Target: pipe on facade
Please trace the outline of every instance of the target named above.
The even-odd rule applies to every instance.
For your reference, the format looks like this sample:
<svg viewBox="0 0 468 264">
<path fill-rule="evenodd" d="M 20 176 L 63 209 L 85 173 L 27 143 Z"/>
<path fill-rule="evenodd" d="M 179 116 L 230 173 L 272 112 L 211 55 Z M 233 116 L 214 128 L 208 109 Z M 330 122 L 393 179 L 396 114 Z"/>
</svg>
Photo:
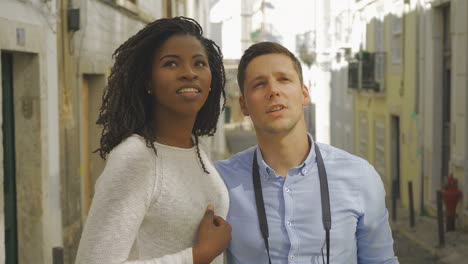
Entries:
<svg viewBox="0 0 468 264">
<path fill-rule="evenodd" d="M 467 137 L 468 131 L 468 104 L 465 103 L 465 156 L 464 168 L 465 180 L 466 180 L 468 180 L 468 135 Z M 465 195 L 462 202 L 463 206 L 464 209 L 461 211 L 465 211 L 465 209 L 468 209 L 468 200 Z M 465 67 L 465 71 L 467 71 L 468 67 L 468 54 L 465 53 L 465 61 L 466 65 Z M 464 191 L 468 190 L 467 186 L 468 182 L 466 181 L 464 183 Z M 468 88 L 468 79 L 465 79 L 466 85 L 467 90 Z M 466 4 L 466 13 L 464 14 L 468 13 L 468 4 Z M 468 102 L 468 92 L 466 95 L 466 101 L 464 102 Z M 468 22 L 467 20 L 466 28 L 468 29 Z M 465 37 L 468 38 L 468 36 Z"/>
<path fill-rule="evenodd" d="M 424 68 L 422 71 L 421 62 L 424 55 L 422 57 L 420 53 L 424 54 L 425 49 L 421 45 L 421 38 L 421 34 L 425 35 L 424 26 L 425 24 L 419 20 L 424 19 L 424 15 L 420 15 L 423 9 L 421 6 L 421 0 L 418 0 L 416 5 L 416 27 L 418 34 L 416 34 L 416 70 L 417 74 L 416 83 L 416 87 L 417 91 L 416 96 L 417 107 L 415 107 L 415 112 L 417 112 L 417 122 L 418 134 L 419 168 L 420 187 L 419 191 L 420 199 L 419 203 L 420 207 L 420 213 L 423 213 L 425 211 L 424 204 L 424 174 L 425 170 L 424 165 L 424 137 L 421 135 L 424 135 L 423 131 L 424 125 L 424 92 L 422 92 L 421 80 L 425 79 L 421 77 L 424 73 Z"/>
</svg>

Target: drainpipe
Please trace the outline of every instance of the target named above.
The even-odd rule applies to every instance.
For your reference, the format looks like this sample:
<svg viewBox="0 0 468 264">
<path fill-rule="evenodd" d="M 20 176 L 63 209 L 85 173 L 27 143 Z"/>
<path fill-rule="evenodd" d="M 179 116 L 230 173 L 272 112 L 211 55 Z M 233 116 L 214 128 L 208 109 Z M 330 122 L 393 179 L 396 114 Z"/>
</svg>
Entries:
<svg viewBox="0 0 468 264">
<path fill-rule="evenodd" d="M 421 61 L 425 54 L 425 50 L 424 39 L 421 43 L 421 34 L 425 36 L 425 30 L 424 26 L 425 24 L 420 21 L 425 17 L 420 13 L 424 10 L 421 6 L 421 0 L 418 0 L 416 10 L 416 27 L 417 31 L 416 38 L 416 59 L 417 57 L 416 66 L 416 70 L 417 74 L 416 83 L 417 90 L 416 99 L 417 107 L 415 107 L 415 112 L 417 112 L 418 132 L 419 167 L 420 189 L 420 214 L 425 211 L 424 204 L 424 176 L 425 172 L 424 161 L 424 132 L 423 134 L 424 126 L 424 92 L 422 91 L 423 85 L 421 85 L 421 80 L 424 80 L 423 76 L 424 74 L 424 67 L 421 67 Z M 420 56 L 422 52 L 423 56 Z"/>
<path fill-rule="evenodd" d="M 464 171 L 465 175 L 465 179 L 468 179 L 468 138 L 467 134 L 468 130 L 468 104 L 465 103 L 465 154 Z M 464 212 L 466 208 L 467 210 L 468 208 L 468 200 L 465 195 L 462 202 L 464 208 L 463 208 L 462 212 Z M 466 72 L 468 68 L 468 54 L 466 54 L 465 61 L 466 62 L 465 71 Z M 468 190 L 467 186 L 466 185 L 468 184 L 466 181 L 464 184 L 464 191 Z M 466 80 L 466 87 L 468 87 L 468 80 Z M 466 96 L 467 102 L 468 100 L 468 93 Z M 468 23 L 465 25 L 468 30 Z M 468 12 L 468 4 L 467 6 L 467 10 L 464 11 Z M 465 216 L 462 217 L 465 218 Z"/>
</svg>

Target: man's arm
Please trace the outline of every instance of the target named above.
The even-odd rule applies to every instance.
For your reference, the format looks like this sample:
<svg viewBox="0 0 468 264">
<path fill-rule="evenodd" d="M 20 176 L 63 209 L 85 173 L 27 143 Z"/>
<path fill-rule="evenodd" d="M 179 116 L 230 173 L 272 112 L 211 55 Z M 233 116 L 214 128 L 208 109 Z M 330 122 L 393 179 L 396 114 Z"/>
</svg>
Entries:
<svg viewBox="0 0 468 264">
<path fill-rule="evenodd" d="M 356 235 L 357 236 L 358 260 L 358 264 L 395 264 L 399 263 L 394 254 L 392 233 L 388 221 L 388 212 L 385 206 L 385 191 L 380 177 L 372 166 L 366 163 L 362 171 L 360 198 L 362 216 L 359 217 Z"/>
</svg>

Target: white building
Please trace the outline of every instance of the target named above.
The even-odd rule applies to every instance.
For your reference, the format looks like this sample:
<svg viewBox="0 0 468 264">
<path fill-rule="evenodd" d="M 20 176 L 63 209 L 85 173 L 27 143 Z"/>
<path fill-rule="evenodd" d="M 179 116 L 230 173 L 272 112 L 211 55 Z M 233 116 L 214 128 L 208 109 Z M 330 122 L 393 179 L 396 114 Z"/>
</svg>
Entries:
<svg viewBox="0 0 468 264">
<path fill-rule="evenodd" d="M 348 88 L 348 62 L 352 49 L 351 41 L 352 27 L 352 12 L 353 0 L 334 0 L 330 3 L 334 8 L 330 8 L 330 25 L 329 36 L 331 44 L 330 53 L 331 66 L 330 91 L 330 144 L 334 146 L 345 150 L 354 154 L 354 99 L 352 94 Z"/>
<path fill-rule="evenodd" d="M 53 248 L 57 248 L 55 258 L 66 263 L 73 263 L 81 233 L 93 194 L 94 184 L 105 163 L 92 151 L 96 149 L 101 131 L 95 124 L 101 102 L 102 93 L 113 62 L 111 56 L 116 48 L 148 23 L 158 18 L 182 15 L 196 18 L 208 34 L 208 0 L 90 0 L 86 1 L 70 0 L 1 0 L 0 5 L 0 42 L 2 107 L 1 156 L 4 162 L 0 174 L 2 185 L 0 199 L 1 210 L 0 225 L 6 235 L 0 238 L 0 263 L 29 263 L 48 264 L 53 262 Z"/>
<path fill-rule="evenodd" d="M 447 176 L 451 174 L 459 180 L 459 187 L 464 194 L 468 194 L 468 34 L 468 0 L 428 0 L 412 3 L 418 11 L 417 27 L 418 31 L 416 38 L 418 49 L 417 60 L 419 109 L 421 116 L 420 130 L 421 140 L 421 172 L 424 187 L 423 194 L 426 208 L 435 211 L 436 197 L 436 191 L 444 187 L 447 180 Z M 465 228 L 468 228 L 468 198 L 463 194 L 463 199 L 456 211 Z"/>
<path fill-rule="evenodd" d="M 75 256 L 83 225 L 93 197 L 95 183 L 101 172 L 105 162 L 94 151 L 99 146 L 100 128 L 95 123 L 98 116 L 102 95 L 110 69 L 113 65 L 112 56 L 114 50 L 148 23 L 163 17 L 188 16 L 199 21 L 204 29 L 208 28 L 208 0 L 155 0 L 149 1 L 127 0 L 91 0 L 87 1 L 68 1 L 67 9 L 79 9 L 81 22 L 78 29 L 72 31 L 64 29 L 61 36 L 63 55 L 60 59 L 64 64 L 58 66 L 65 69 L 60 88 L 61 101 L 60 108 L 61 168 L 63 197 L 62 202 L 65 263 L 71 263 Z"/>
<path fill-rule="evenodd" d="M 52 247 L 62 246 L 61 225 L 60 188 L 56 188 L 60 184 L 59 162 L 59 120 L 58 87 L 57 26 L 58 16 L 57 1 L 32 1 L 2 0 L 0 4 L 0 40 L 2 108 L 2 129 L 0 133 L 2 139 L 0 155 L 3 162 L 0 178 L 2 185 L 0 189 L 0 207 L 4 208 L 0 214 L 0 227 L 6 234 L 0 238 L 0 263 L 37 263 L 51 263 Z"/>
</svg>

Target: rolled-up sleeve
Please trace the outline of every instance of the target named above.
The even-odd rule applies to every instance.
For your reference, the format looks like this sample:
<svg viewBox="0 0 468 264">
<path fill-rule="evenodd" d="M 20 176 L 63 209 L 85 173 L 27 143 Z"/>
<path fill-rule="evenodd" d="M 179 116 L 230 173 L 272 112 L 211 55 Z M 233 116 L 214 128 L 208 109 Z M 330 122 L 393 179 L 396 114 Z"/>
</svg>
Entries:
<svg viewBox="0 0 468 264">
<path fill-rule="evenodd" d="M 358 264 L 394 264 L 399 263 L 397 258 L 394 253 L 393 248 L 393 240 L 391 231 L 388 220 L 388 212 L 385 205 L 385 190 L 381 179 L 379 175 L 371 165 L 365 164 L 362 173 L 360 196 L 361 214 L 358 220 L 358 224 L 356 233 L 358 250 Z"/>
</svg>

